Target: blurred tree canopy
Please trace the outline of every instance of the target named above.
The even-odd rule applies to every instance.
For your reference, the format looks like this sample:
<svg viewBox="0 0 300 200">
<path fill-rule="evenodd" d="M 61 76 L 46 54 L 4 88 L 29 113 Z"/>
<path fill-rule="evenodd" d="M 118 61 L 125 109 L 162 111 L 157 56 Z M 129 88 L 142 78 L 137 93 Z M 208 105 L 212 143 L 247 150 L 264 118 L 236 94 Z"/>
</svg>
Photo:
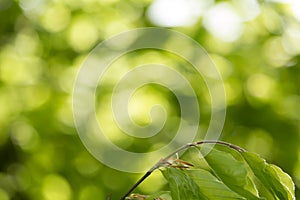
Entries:
<svg viewBox="0 0 300 200">
<path fill-rule="evenodd" d="M 221 139 L 262 155 L 270 163 L 274 163 L 291 175 L 296 185 L 297 197 L 300 198 L 300 33 L 300 3 L 296 0 L 285 1 L 271 0 L 259 2 L 255 0 L 234 0 L 230 1 L 196 0 L 142 0 L 138 1 L 130 0 L 0 0 L 0 199 L 63 200 L 76 199 L 80 200 L 103 199 L 111 192 L 115 198 L 121 196 L 136 180 L 141 175 L 121 172 L 105 166 L 90 155 L 79 139 L 74 125 L 72 113 L 72 92 L 77 73 L 82 63 L 92 49 L 100 42 L 118 33 L 135 28 L 159 26 L 179 31 L 191 37 L 202 45 L 216 64 L 223 78 L 227 99 L 227 115 Z M 153 85 L 142 87 L 129 105 L 133 119 L 140 124 L 149 124 L 148 112 L 152 105 L 158 103 L 167 107 L 168 119 L 164 128 L 160 134 L 164 135 L 171 132 L 164 140 L 154 139 L 148 141 L 126 137 L 117 129 L 110 116 L 108 100 L 115 83 L 122 74 L 132 66 L 142 64 L 145 60 L 173 65 L 177 69 L 188 76 L 193 86 L 198 93 L 201 110 L 199 137 L 201 139 L 207 128 L 210 117 L 210 103 L 205 84 L 201 78 L 193 74 L 193 68 L 186 71 L 185 66 L 189 64 L 173 55 L 161 52 L 142 51 L 130 53 L 113 64 L 110 75 L 104 78 L 105 93 L 97 96 L 99 112 L 98 119 L 105 119 L 105 127 L 110 133 L 110 139 L 122 148 L 137 152 L 144 152 L 158 148 L 170 139 L 173 129 L 177 128 L 179 109 L 175 96 L 169 90 Z M 159 173 L 154 174 L 138 188 L 140 193 L 150 193 L 164 186 L 165 182 Z"/>
</svg>

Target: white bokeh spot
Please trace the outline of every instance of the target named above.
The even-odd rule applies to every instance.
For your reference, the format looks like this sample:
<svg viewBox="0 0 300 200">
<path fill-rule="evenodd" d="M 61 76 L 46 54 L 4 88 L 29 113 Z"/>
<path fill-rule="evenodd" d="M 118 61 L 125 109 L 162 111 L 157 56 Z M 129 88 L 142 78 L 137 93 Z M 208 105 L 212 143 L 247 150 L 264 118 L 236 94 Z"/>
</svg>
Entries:
<svg viewBox="0 0 300 200">
<path fill-rule="evenodd" d="M 242 35 L 243 31 L 243 24 L 242 20 L 238 15 L 232 5 L 228 3 L 220 3 L 215 6 L 209 10 L 207 14 L 204 17 L 204 25 L 207 30 L 218 39 L 229 42 L 232 42 L 236 40 Z"/>
<path fill-rule="evenodd" d="M 209 0 L 155 0 L 149 8 L 148 13 L 147 13 L 150 20 L 155 24 L 159 26 L 167 27 L 186 26 L 190 26 L 196 23 L 201 15 L 202 15 L 209 6 L 213 4 L 213 1 Z"/>
</svg>

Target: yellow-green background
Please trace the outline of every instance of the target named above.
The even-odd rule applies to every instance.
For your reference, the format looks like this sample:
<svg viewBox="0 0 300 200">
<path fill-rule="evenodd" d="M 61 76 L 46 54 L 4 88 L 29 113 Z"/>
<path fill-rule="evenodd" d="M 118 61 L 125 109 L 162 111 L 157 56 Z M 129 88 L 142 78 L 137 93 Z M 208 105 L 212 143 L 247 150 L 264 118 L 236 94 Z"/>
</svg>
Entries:
<svg viewBox="0 0 300 200">
<path fill-rule="evenodd" d="M 131 174 L 117 171 L 107 167 L 92 157 L 82 144 L 74 127 L 72 112 L 72 91 L 77 71 L 91 49 L 100 42 L 113 35 L 134 28 L 156 26 L 146 14 L 153 1 L 149 0 L 71 0 L 0 0 L 0 199 L 64 200 L 73 199 L 85 200 L 92 199 L 104 199 L 109 192 L 117 199 L 139 178 L 141 174 Z M 300 22 L 290 4 L 267 1 L 260 1 L 260 12 L 255 18 L 242 22 L 244 27 L 242 35 L 234 41 L 227 42 L 217 38 L 203 26 L 203 17 L 199 17 L 193 25 L 172 27 L 172 29 L 182 32 L 193 38 L 203 46 L 217 65 L 224 80 L 227 98 L 227 116 L 221 139 L 238 145 L 246 149 L 260 154 L 270 162 L 276 164 L 291 175 L 296 185 L 298 198 L 300 198 L 300 97 Z M 152 148 L 153 141 L 127 141 L 128 137 L 124 137 L 109 117 L 110 112 L 106 104 L 102 106 L 101 101 L 106 102 L 115 79 L 135 64 L 141 64 L 146 60 L 174 65 L 179 71 L 184 69 L 187 64 L 175 56 L 154 52 L 136 52 L 117 62 L 111 76 L 106 77 L 107 94 L 99 96 L 99 119 L 105 119 L 105 126 L 114 142 L 122 147 L 138 152 L 146 151 Z M 152 104 L 159 103 L 166 106 L 170 116 L 178 116 L 178 104 L 172 95 L 168 90 L 154 86 L 140 90 L 129 106 L 133 117 L 140 124 L 150 123 L 148 113 Z M 199 134 L 206 131 L 209 121 L 209 97 L 203 79 L 193 75 L 192 71 L 182 73 L 187 75 L 199 95 L 202 119 Z M 159 172 L 155 172 L 136 192 L 150 193 L 160 189 L 165 184 Z M 178 118 L 168 120 L 163 132 L 167 133 L 177 127 Z M 216 5 L 226 1 L 215 1 Z"/>
</svg>

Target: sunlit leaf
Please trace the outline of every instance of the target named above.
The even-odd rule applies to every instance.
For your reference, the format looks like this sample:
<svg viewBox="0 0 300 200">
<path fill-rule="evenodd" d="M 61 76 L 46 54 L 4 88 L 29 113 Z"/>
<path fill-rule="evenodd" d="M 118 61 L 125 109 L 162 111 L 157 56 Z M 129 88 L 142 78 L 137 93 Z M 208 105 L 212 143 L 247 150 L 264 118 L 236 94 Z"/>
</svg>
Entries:
<svg viewBox="0 0 300 200">
<path fill-rule="evenodd" d="M 162 171 L 169 184 L 169 187 L 171 191 L 171 195 L 173 200 L 178 200 L 201 199 L 209 199 L 219 200 L 242 199 L 246 199 L 228 188 L 227 186 L 216 177 L 209 172 L 205 170 L 201 169 L 183 170 L 174 168 L 168 168 Z"/>
<path fill-rule="evenodd" d="M 294 185 L 290 177 L 285 173 L 278 167 L 274 165 L 269 164 L 263 159 L 256 154 L 248 152 L 243 152 L 242 154 L 244 158 L 247 162 L 255 175 L 259 180 L 272 194 L 274 198 L 274 199 L 291 200 L 295 199 L 294 194 Z"/>
<path fill-rule="evenodd" d="M 217 149 L 212 149 L 210 153 L 205 157 L 206 160 L 220 180 L 232 190 L 244 197 L 248 199 L 259 199 L 257 192 L 252 181 L 249 177 L 249 173 L 244 162 L 236 160 L 230 153 L 225 152 L 216 150 Z"/>
<path fill-rule="evenodd" d="M 240 199 L 246 199 L 231 190 L 222 182 L 217 178 L 207 171 L 202 169 L 196 169 L 194 170 L 189 170 L 186 172 L 195 182 L 198 186 L 200 191 L 209 199 L 219 200 Z"/>
<path fill-rule="evenodd" d="M 170 191 L 161 191 L 159 192 L 148 196 L 145 200 L 155 200 L 153 199 L 158 200 L 172 200 L 171 196 Z"/>
<path fill-rule="evenodd" d="M 169 185 L 169 188 L 171 192 L 171 196 L 173 200 L 180 200 L 184 199 L 188 200 L 207 199 L 208 199 L 208 197 L 201 193 L 198 186 L 192 178 L 184 171 L 179 169 L 173 168 L 166 168 L 166 169 L 162 171 L 162 172 L 164 176 L 167 180 Z"/>
</svg>

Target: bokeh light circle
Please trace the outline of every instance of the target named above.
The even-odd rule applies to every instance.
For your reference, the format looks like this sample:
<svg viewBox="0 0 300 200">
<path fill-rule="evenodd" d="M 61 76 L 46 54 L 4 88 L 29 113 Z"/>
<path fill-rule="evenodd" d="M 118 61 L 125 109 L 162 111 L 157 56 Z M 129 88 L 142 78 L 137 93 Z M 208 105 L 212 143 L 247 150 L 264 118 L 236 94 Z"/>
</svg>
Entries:
<svg viewBox="0 0 300 200">
<path fill-rule="evenodd" d="M 119 147 L 109 140 L 101 127 L 101 121 L 97 120 L 95 108 L 95 94 L 99 81 L 113 62 L 122 56 L 137 50 L 148 49 L 163 50 L 179 56 L 191 64 L 203 78 L 209 91 L 211 104 L 211 117 L 208 129 L 204 139 L 217 140 L 221 134 L 226 114 L 226 106 L 225 93 L 222 79 L 216 67 L 209 57 L 205 50 L 194 40 L 183 34 L 172 30 L 161 28 L 142 28 L 132 30 L 118 34 L 102 42 L 92 50 L 83 64 L 79 72 L 74 86 L 73 97 L 73 111 L 76 128 L 83 143 L 90 153 L 102 163 L 112 168 L 122 171 L 136 173 L 144 172 L 164 155 L 166 155 L 177 148 L 185 144 L 193 141 L 197 134 L 200 117 L 200 112 L 196 94 L 189 82 L 184 76 L 175 70 L 166 66 L 155 63 L 139 66 L 128 72 L 119 82 L 115 87 L 113 92 L 112 109 L 114 112 L 114 117 L 117 122 L 120 129 L 132 137 L 148 138 L 154 136 L 163 126 L 165 122 L 161 122 L 159 127 L 152 127 L 150 126 L 140 127 L 131 120 L 128 114 L 128 100 L 140 85 L 155 83 L 161 85 L 167 88 L 175 94 L 180 105 L 181 117 L 179 127 L 175 135 L 170 142 L 163 147 L 154 151 L 144 153 L 130 152 Z M 138 81 L 132 81 L 135 83 L 129 88 L 124 88 L 122 83 L 136 77 L 144 77 Z M 131 125 L 139 129 L 138 134 L 122 124 L 124 120 L 131 123 Z M 159 106 L 154 106 L 150 113 L 150 117 L 153 110 L 165 115 L 165 110 Z M 188 101 L 180 96 L 182 89 L 191 97 Z M 161 75 L 174 77 L 171 79 L 164 79 Z M 190 109 L 192 107 L 197 109 Z"/>
</svg>

